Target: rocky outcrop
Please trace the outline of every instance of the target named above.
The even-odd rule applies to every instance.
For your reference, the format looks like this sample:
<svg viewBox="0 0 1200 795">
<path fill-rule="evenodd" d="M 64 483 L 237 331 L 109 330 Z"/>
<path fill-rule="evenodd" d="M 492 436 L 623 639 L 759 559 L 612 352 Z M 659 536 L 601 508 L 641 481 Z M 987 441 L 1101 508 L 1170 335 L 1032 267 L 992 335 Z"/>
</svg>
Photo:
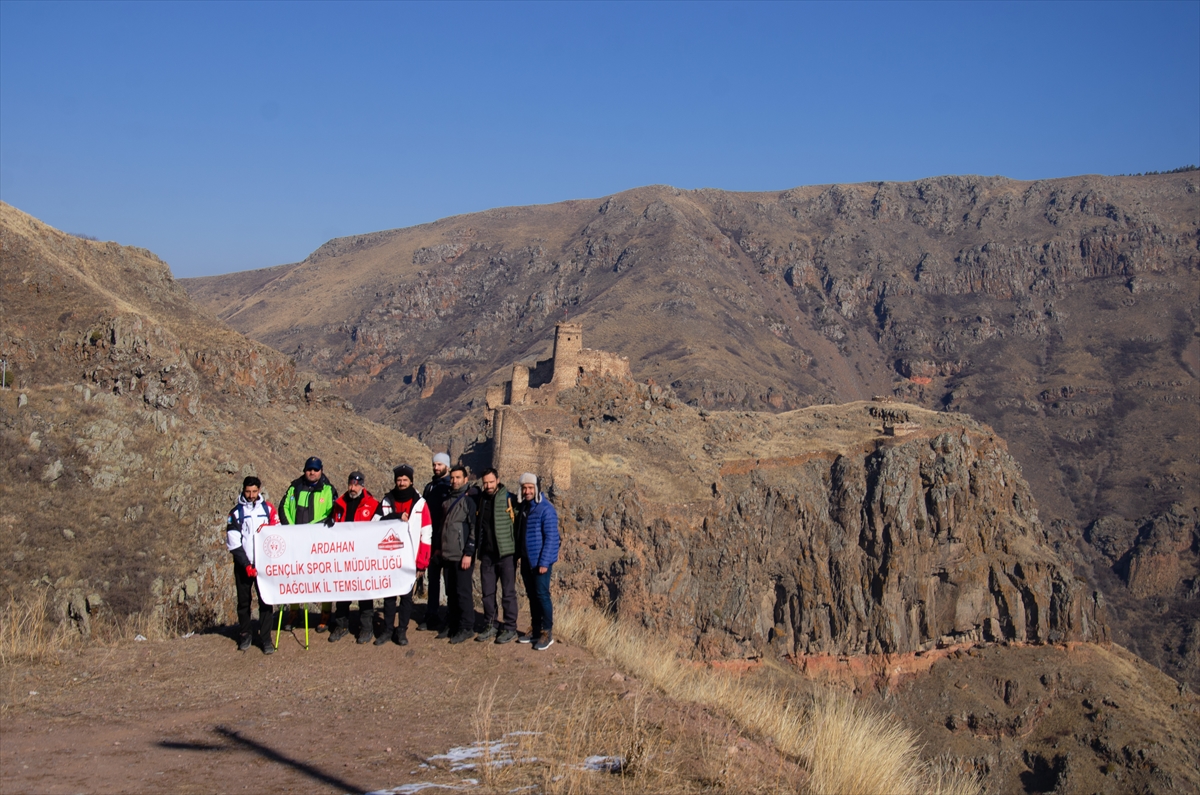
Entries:
<svg viewBox="0 0 1200 795">
<path fill-rule="evenodd" d="M 704 657 L 899 654 L 975 642 L 1057 643 L 1108 638 L 1104 600 L 1053 551 L 1022 473 L 994 432 L 961 416 L 935 414 L 897 403 L 863 404 L 789 413 L 767 421 L 763 415 L 704 413 L 682 406 L 669 394 L 640 406 L 619 387 L 589 382 L 563 398 L 577 412 L 581 446 L 597 449 L 579 460 L 618 460 L 619 468 L 607 476 L 577 477 L 571 491 L 554 495 L 564 516 L 564 585 L 647 625 L 690 637 Z M 659 453 L 642 462 L 625 462 L 623 451 L 604 446 L 598 425 Z M 688 486 L 687 467 L 713 473 L 707 496 Z M 886 436 L 886 426 L 907 425 L 905 436 Z M 651 489 L 659 466 L 675 470 Z M 739 447 L 763 450 L 759 457 L 741 458 Z"/>
</svg>

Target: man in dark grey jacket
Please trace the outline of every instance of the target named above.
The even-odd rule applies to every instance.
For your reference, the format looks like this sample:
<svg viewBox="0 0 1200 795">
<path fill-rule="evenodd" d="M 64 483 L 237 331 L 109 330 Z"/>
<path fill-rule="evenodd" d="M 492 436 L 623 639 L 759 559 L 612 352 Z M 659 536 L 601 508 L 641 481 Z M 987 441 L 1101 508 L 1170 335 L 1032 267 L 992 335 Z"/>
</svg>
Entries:
<svg viewBox="0 0 1200 795">
<path fill-rule="evenodd" d="M 465 467 L 460 465 L 450 468 L 450 481 L 451 493 L 444 503 L 444 520 L 441 536 L 441 560 L 447 569 L 454 572 L 455 587 L 447 592 L 448 612 L 446 628 L 439 633 L 438 638 L 450 636 L 450 643 L 457 644 L 474 637 L 474 611 L 472 583 L 476 542 L 476 523 L 477 507 L 469 491 Z"/>
</svg>

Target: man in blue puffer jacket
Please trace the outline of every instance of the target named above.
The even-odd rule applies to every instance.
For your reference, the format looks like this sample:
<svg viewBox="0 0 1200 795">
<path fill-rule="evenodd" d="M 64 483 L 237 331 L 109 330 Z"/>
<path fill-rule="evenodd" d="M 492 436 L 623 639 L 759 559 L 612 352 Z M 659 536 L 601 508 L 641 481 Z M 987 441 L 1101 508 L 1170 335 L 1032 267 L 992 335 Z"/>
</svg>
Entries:
<svg viewBox="0 0 1200 795">
<path fill-rule="evenodd" d="M 529 602 L 532 625 L 529 635 L 518 638 L 521 643 L 532 643 L 535 650 L 544 650 L 552 646 L 553 610 L 550 594 L 551 569 L 557 559 L 560 544 L 557 513 L 554 507 L 538 490 L 536 475 L 527 472 L 519 478 L 522 500 L 517 525 L 516 550 L 521 557 L 520 569 Z"/>
</svg>

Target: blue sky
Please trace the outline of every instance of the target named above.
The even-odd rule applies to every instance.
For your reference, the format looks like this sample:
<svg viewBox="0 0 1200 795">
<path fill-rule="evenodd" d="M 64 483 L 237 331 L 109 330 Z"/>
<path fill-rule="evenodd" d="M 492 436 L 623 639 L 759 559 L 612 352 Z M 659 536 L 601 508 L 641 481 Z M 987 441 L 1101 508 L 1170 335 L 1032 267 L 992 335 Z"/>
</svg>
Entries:
<svg viewBox="0 0 1200 795">
<path fill-rule="evenodd" d="M 1164 170 L 1200 162 L 1200 3 L 487 3 L 89 3 L 0 1 L 0 198 L 62 229 L 152 249 L 184 277 L 296 262 L 331 237 L 405 226 L 494 207 L 596 197 L 647 184 L 777 191 L 806 184 L 913 179 L 950 173 L 997 174 L 1022 179 Z"/>
</svg>

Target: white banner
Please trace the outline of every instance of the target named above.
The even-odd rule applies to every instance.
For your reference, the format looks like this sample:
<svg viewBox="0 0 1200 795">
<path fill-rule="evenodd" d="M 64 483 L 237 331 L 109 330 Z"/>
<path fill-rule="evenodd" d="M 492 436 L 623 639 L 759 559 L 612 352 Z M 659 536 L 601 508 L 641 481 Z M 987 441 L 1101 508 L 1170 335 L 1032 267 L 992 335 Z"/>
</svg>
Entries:
<svg viewBox="0 0 1200 795">
<path fill-rule="evenodd" d="M 254 536 L 258 587 L 265 602 L 274 605 L 345 601 L 401 595 L 410 592 L 415 582 L 419 537 L 414 538 L 407 521 L 338 522 L 332 529 L 323 524 L 263 526 Z"/>
</svg>

